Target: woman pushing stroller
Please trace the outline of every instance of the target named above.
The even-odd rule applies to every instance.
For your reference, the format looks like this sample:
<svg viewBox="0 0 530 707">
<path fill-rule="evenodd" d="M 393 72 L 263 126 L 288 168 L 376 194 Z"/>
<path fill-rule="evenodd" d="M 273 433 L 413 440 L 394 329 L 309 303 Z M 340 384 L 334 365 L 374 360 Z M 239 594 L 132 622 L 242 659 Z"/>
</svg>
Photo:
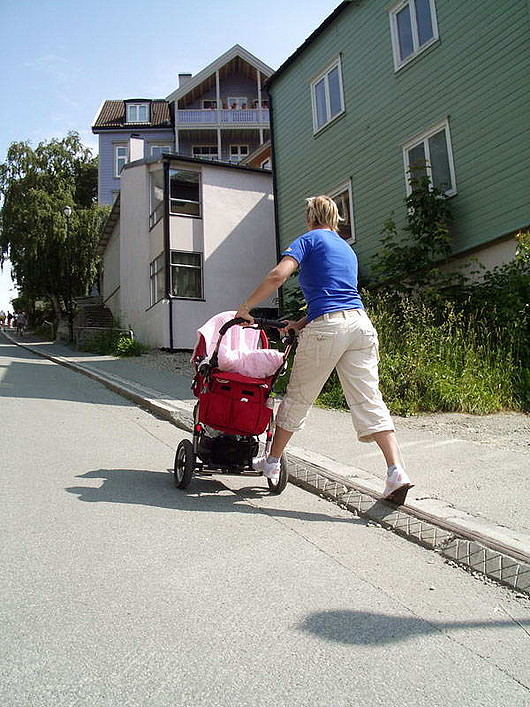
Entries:
<svg viewBox="0 0 530 707">
<path fill-rule="evenodd" d="M 358 267 L 356 254 L 337 232 L 340 218 L 335 202 L 327 196 L 307 198 L 306 219 L 308 230 L 283 251 L 282 258 L 239 308 L 235 316 L 254 323 L 249 311 L 272 294 L 300 267 L 299 282 L 308 306 L 307 316 L 296 322 L 288 322 L 285 327 L 295 329 L 299 334 L 299 341 L 286 394 L 278 410 L 275 431 L 270 454 L 254 461 L 254 469 L 273 481 L 280 474 L 280 458 L 292 435 L 303 427 L 309 410 L 335 367 L 338 374 L 359 440 L 365 442 L 375 441 L 383 453 L 387 466 L 386 483 L 383 498 L 398 503 L 403 503 L 412 484 L 401 463 L 392 419 L 379 391 L 378 376 L 378 336 L 364 309 L 358 290 Z"/>
</svg>

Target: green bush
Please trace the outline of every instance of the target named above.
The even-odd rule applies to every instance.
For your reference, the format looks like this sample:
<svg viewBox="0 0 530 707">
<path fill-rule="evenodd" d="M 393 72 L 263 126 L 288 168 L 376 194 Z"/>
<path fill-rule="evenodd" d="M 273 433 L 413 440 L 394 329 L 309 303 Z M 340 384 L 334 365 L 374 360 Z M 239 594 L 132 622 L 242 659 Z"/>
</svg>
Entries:
<svg viewBox="0 0 530 707">
<path fill-rule="evenodd" d="M 137 340 L 124 335 L 121 335 L 115 343 L 114 351 L 115 355 L 122 357 L 135 356 L 141 355 L 142 353 L 146 351 L 146 347 Z"/>
<path fill-rule="evenodd" d="M 110 329 L 109 330 L 100 332 L 87 341 L 80 347 L 82 350 L 101 355 L 111 355 L 123 357 L 140 355 L 148 349 L 136 339 L 132 339 L 122 332 Z"/>
<path fill-rule="evenodd" d="M 57 327 L 55 322 L 49 322 L 45 321 L 38 325 L 34 329 L 35 333 L 43 337 L 51 340 L 55 340 Z"/>
</svg>

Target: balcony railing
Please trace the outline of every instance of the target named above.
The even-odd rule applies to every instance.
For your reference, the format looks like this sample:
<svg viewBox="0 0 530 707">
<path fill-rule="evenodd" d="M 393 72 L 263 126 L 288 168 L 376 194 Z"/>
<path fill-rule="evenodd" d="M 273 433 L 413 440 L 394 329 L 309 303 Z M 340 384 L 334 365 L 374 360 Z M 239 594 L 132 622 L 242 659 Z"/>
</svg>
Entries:
<svg viewBox="0 0 530 707">
<path fill-rule="evenodd" d="M 267 125 L 269 122 L 269 109 L 194 109 L 192 110 L 176 110 L 176 123 L 182 125 L 207 124 L 252 124 Z"/>
</svg>

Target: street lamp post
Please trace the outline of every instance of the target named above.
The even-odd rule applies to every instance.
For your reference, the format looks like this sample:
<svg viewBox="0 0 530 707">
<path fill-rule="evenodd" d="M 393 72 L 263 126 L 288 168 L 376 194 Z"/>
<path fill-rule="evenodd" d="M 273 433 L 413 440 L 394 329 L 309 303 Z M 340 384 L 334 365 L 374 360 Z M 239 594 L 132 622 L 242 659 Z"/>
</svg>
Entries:
<svg viewBox="0 0 530 707">
<path fill-rule="evenodd" d="M 73 333 L 72 298 L 72 279 L 69 236 L 69 220 L 72 213 L 71 206 L 67 206 L 62 210 L 66 218 L 66 251 L 67 257 L 66 262 L 68 271 L 67 278 L 68 287 L 67 300 L 67 309 L 69 328 L 69 337 L 72 342 L 74 338 Z"/>
</svg>

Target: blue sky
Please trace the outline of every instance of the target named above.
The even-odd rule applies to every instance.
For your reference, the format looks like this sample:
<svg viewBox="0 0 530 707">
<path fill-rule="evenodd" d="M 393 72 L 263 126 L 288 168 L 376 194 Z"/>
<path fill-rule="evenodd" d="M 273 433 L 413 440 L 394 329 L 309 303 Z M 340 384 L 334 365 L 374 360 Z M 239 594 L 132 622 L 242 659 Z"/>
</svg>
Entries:
<svg viewBox="0 0 530 707">
<path fill-rule="evenodd" d="M 9 145 L 15 141 L 29 141 L 34 145 L 43 140 L 64 136 L 70 129 L 78 132 L 83 143 L 97 152 L 97 140 L 89 128 L 102 100 L 132 97 L 164 98 L 176 88 L 178 73 L 197 73 L 236 43 L 242 46 L 274 69 L 278 68 L 339 4 L 341 0 L 304 0 L 298 3 L 281 0 L 269 0 L 265 2 L 226 0 L 205 2 L 200 0 L 128 0 L 127 4 L 97 0 L 0 0 L 0 49 L 2 118 L 0 132 L 0 162 L 4 162 Z M 0 310 L 8 308 L 12 285 L 6 267 L 0 277 Z"/>
</svg>

